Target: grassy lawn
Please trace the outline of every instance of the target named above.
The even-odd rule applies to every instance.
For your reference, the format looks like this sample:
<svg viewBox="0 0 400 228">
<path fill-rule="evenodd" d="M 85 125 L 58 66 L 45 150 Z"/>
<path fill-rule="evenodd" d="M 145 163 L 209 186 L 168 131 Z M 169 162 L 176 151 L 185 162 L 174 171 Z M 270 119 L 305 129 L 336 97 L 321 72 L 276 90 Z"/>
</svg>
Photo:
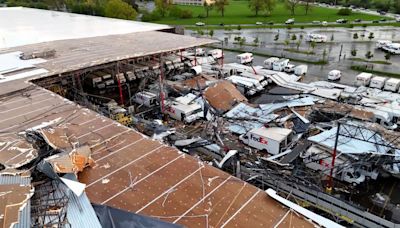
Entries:
<svg viewBox="0 0 400 228">
<path fill-rule="evenodd" d="M 227 6 L 225 12 L 225 17 L 222 17 L 221 14 L 214 9 L 210 13 L 209 18 L 198 18 L 199 15 L 205 15 L 205 9 L 201 6 L 177 6 L 182 9 L 190 9 L 193 13 L 193 18 L 189 19 L 179 19 L 171 17 L 166 17 L 155 23 L 159 23 L 175 25 L 194 25 L 195 23 L 200 21 L 212 25 L 212 24 L 216 25 L 221 23 L 228 24 L 254 24 L 258 21 L 266 23 L 272 21 L 275 23 L 284 23 L 289 18 L 294 18 L 297 23 L 311 22 L 316 20 L 321 21 L 326 21 L 330 22 L 335 21 L 340 18 L 344 18 L 351 21 L 355 19 L 370 20 L 376 20 L 383 17 L 354 12 L 349 16 L 339 16 L 336 9 L 331 9 L 319 7 L 314 7 L 308 15 L 305 15 L 304 9 L 302 6 L 298 6 L 296 10 L 296 15 L 292 16 L 289 11 L 285 7 L 283 3 L 279 1 L 278 2 L 271 16 L 261 16 L 255 17 L 253 12 L 248 8 L 248 1 L 230 1 L 230 5 Z"/>
<path fill-rule="evenodd" d="M 349 60 L 361 62 L 371 63 L 378 64 L 391 65 L 391 63 L 387 61 L 381 60 L 369 60 L 361 58 L 349 58 Z"/>
</svg>

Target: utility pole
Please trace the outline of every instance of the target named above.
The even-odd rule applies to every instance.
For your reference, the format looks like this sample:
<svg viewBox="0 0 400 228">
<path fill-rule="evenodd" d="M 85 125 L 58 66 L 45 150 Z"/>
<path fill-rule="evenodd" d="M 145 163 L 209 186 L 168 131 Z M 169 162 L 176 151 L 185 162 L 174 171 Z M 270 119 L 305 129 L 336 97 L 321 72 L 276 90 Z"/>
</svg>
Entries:
<svg viewBox="0 0 400 228">
<path fill-rule="evenodd" d="M 121 105 L 123 106 L 124 104 L 123 92 L 119 76 L 119 62 L 117 62 L 116 65 L 116 70 L 115 74 L 116 72 L 115 77 L 116 75 L 119 90 L 120 100 Z"/>
<path fill-rule="evenodd" d="M 159 78 L 160 100 L 160 105 L 161 105 L 160 107 L 162 115 L 163 115 L 165 110 L 164 103 L 164 98 L 163 81 L 164 73 L 163 69 L 163 65 L 162 54 L 160 54 L 160 73 Z"/>
<path fill-rule="evenodd" d="M 339 121 L 337 124 L 337 129 L 335 141 L 334 147 L 332 155 L 332 160 L 330 173 L 329 178 L 329 182 L 327 187 L 327 191 L 330 192 L 332 191 L 333 187 L 333 174 L 334 170 L 335 162 L 337 152 L 338 138 L 339 140 L 340 125 L 341 125 Z"/>
<path fill-rule="evenodd" d="M 339 56 L 339 62 L 341 59 L 343 47 L 343 44 L 341 44 L 341 46 Z"/>
</svg>

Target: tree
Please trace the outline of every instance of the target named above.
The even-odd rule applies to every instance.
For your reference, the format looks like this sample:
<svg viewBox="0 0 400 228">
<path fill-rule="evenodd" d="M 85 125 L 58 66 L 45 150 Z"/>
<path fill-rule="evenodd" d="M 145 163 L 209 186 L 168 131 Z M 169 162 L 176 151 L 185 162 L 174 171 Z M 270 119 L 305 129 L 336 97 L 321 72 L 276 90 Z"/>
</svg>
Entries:
<svg viewBox="0 0 400 228">
<path fill-rule="evenodd" d="M 255 17 L 256 15 L 257 17 L 259 12 L 264 10 L 265 8 L 265 1 L 263 0 L 250 0 L 249 3 L 249 8 L 253 11 L 255 12 Z"/>
<path fill-rule="evenodd" d="M 357 50 L 356 49 L 352 49 L 351 52 L 351 54 L 354 58 L 357 54 Z"/>
<path fill-rule="evenodd" d="M 312 51 L 314 51 L 316 44 L 315 42 L 310 42 L 310 46 L 312 49 Z"/>
<path fill-rule="evenodd" d="M 266 12 L 267 15 L 271 15 L 276 5 L 276 0 L 264 0 L 265 4 L 265 8 Z"/>
<path fill-rule="evenodd" d="M 169 9 L 172 4 L 171 0 L 155 0 L 156 11 L 157 9 L 160 13 L 162 17 L 166 17 L 165 16 Z"/>
<path fill-rule="evenodd" d="M 279 39 L 279 34 L 276 34 L 274 38 L 274 41 L 278 41 Z"/>
<path fill-rule="evenodd" d="M 213 37 L 214 33 L 214 30 L 212 28 L 209 32 L 210 37 Z"/>
<path fill-rule="evenodd" d="M 291 14 L 291 15 L 295 15 L 295 10 L 300 1 L 301 0 L 286 0 L 285 3 L 286 8 L 290 10 Z"/>
<path fill-rule="evenodd" d="M 308 12 L 311 11 L 312 7 L 312 4 L 309 4 L 315 1 L 313 0 L 303 0 L 305 12 L 306 15 L 308 15 Z"/>
<path fill-rule="evenodd" d="M 372 32 L 370 32 L 368 38 L 370 40 L 372 40 L 374 37 L 374 33 Z"/>
<path fill-rule="evenodd" d="M 368 51 L 365 55 L 365 56 L 368 60 L 372 58 L 374 55 L 370 52 L 372 51 Z"/>
<path fill-rule="evenodd" d="M 330 41 L 334 41 L 334 35 L 333 32 L 330 38 Z"/>
<path fill-rule="evenodd" d="M 214 5 L 212 4 L 208 4 L 207 1 L 205 1 L 203 6 L 206 12 L 206 17 L 209 17 L 209 12 L 213 9 Z"/>
<path fill-rule="evenodd" d="M 353 35 L 353 39 L 358 39 L 358 33 L 354 33 Z"/>
<path fill-rule="evenodd" d="M 287 38 L 284 42 L 285 46 L 287 47 L 290 43 L 290 42 Z"/>
<path fill-rule="evenodd" d="M 297 50 L 299 50 L 299 48 L 301 44 L 301 40 L 299 39 L 296 43 Z"/>
<path fill-rule="evenodd" d="M 253 42 L 254 42 L 255 45 L 258 45 L 259 41 L 258 37 L 256 37 Z"/>
<path fill-rule="evenodd" d="M 246 41 L 245 37 L 242 37 L 239 42 L 239 45 L 242 46 L 246 43 Z"/>
<path fill-rule="evenodd" d="M 322 54 L 323 60 L 324 61 L 325 61 L 327 54 L 327 52 L 325 48 Z"/>
<path fill-rule="evenodd" d="M 216 0 L 214 4 L 216 8 L 216 9 L 219 13 L 220 11 L 223 18 L 224 17 L 225 9 L 226 6 L 229 5 L 229 0 Z"/>
<path fill-rule="evenodd" d="M 106 4 L 104 8 L 104 12 L 106 17 L 108 17 L 124 19 L 134 20 L 137 16 L 137 12 L 130 5 L 125 2 L 121 0 L 109 0 Z"/>
<path fill-rule="evenodd" d="M 297 37 L 294 33 L 291 37 L 291 40 L 295 41 L 297 38 Z"/>
<path fill-rule="evenodd" d="M 384 55 L 386 56 L 384 56 L 386 61 L 389 61 L 391 57 L 391 54 L 389 52 Z"/>
<path fill-rule="evenodd" d="M 237 27 L 237 31 L 238 29 L 240 32 L 241 28 L 241 26 L 240 23 Z"/>
</svg>

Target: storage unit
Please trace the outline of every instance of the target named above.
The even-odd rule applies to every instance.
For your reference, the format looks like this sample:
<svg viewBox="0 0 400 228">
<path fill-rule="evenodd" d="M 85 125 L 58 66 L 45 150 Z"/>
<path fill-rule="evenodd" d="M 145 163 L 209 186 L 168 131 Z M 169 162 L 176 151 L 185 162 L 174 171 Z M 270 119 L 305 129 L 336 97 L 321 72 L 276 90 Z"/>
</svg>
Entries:
<svg viewBox="0 0 400 228">
<path fill-rule="evenodd" d="M 243 64 L 251 63 L 252 62 L 254 58 L 253 59 L 253 54 L 251 53 L 243 53 L 238 55 L 237 54 L 237 59 L 238 63 Z"/>
<path fill-rule="evenodd" d="M 280 71 L 280 72 L 284 70 L 284 69 L 289 63 L 289 59 L 281 59 L 273 63 L 273 70 L 276 71 Z"/>
<path fill-rule="evenodd" d="M 370 83 L 371 79 L 373 75 L 371 73 L 367 73 L 363 72 L 364 73 L 361 73 L 356 76 L 355 83 L 356 86 L 368 86 Z"/>
<path fill-rule="evenodd" d="M 221 49 L 213 49 L 212 51 L 211 49 L 208 53 L 208 55 L 213 57 L 214 59 L 218 59 L 223 57 L 223 53 Z"/>
<path fill-rule="evenodd" d="M 295 67 L 294 70 L 294 74 L 298 76 L 302 76 L 306 75 L 308 70 L 308 66 L 306 65 L 299 65 Z"/>
<path fill-rule="evenodd" d="M 274 63 L 280 60 L 278 59 L 280 58 L 274 57 L 273 57 L 266 59 L 264 62 L 264 67 L 267 69 L 272 70 L 273 68 L 273 63 Z"/>
</svg>

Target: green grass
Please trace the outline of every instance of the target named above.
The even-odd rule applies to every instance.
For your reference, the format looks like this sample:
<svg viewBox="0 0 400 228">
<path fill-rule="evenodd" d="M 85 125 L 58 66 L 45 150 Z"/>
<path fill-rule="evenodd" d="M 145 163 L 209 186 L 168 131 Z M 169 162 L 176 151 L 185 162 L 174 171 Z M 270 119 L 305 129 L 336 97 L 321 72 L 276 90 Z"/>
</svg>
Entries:
<svg viewBox="0 0 400 228">
<path fill-rule="evenodd" d="M 316 53 L 312 51 L 310 51 L 298 50 L 293 48 L 289 48 L 287 49 L 283 49 L 283 50 L 288 52 L 297 53 L 309 55 L 313 55 Z"/>
<path fill-rule="evenodd" d="M 348 58 L 349 60 L 361 62 L 371 63 L 378 64 L 391 65 L 391 63 L 387 61 L 379 60 L 369 60 L 361 58 Z"/>
<path fill-rule="evenodd" d="M 396 78 L 400 78 L 400 74 L 396 73 L 386 72 L 382 71 L 378 71 L 370 69 L 368 69 L 364 66 L 354 65 L 353 64 L 350 68 L 353 70 L 361 72 L 373 73 L 374 74 L 385 76 Z"/>
<path fill-rule="evenodd" d="M 354 12 L 349 16 L 341 16 L 336 14 L 338 10 L 319 7 L 314 7 L 308 15 L 305 16 L 304 7 L 300 6 L 297 7 L 296 12 L 293 17 L 288 10 L 281 1 L 276 1 L 278 2 L 274 10 L 270 16 L 259 15 L 258 17 L 255 17 L 254 12 L 251 11 L 248 6 L 248 1 L 230 1 L 230 3 L 226 8 L 225 13 L 225 17 L 222 17 L 221 14 L 214 9 L 210 13 L 209 18 L 198 18 L 199 15 L 205 15 L 205 9 L 201 6 L 177 6 L 182 9 L 190 9 L 193 13 L 193 18 L 187 19 L 179 19 L 171 17 L 166 17 L 155 23 L 159 23 L 175 25 L 193 25 L 197 22 L 201 21 L 210 25 L 217 25 L 221 23 L 227 24 L 255 24 L 256 21 L 265 22 L 273 21 L 275 23 L 284 23 L 289 18 L 295 18 L 296 23 L 300 23 L 311 22 L 315 20 L 322 21 L 329 21 L 327 22 L 335 21 L 340 18 L 344 18 L 351 21 L 355 19 L 370 20 L 377 20 L 383 17 Z"/>
</svg>

